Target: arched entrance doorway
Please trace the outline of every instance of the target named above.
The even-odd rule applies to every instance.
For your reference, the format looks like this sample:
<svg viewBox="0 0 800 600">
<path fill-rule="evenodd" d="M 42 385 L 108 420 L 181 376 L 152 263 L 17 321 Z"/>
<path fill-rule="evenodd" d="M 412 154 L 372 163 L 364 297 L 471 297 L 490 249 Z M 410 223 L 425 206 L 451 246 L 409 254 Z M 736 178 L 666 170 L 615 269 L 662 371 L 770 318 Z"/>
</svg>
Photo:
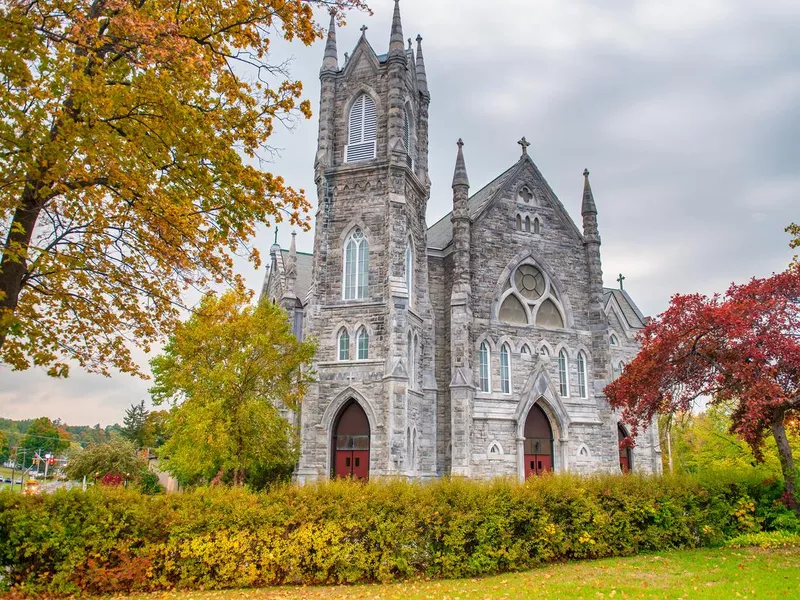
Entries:
<svg viewBox="0 0 800 600">
<path fill-rule="evenodd" d="M 627 433 L 622 426 L 618 424 L 617 428 L 618 434 L 619 454 L 619 460 L 620 468 L 623 473 L 627 473 L 632 469 L 633 465 L 632 449 L 629 447 L 623 447 L 621 444 L 623 440 L 627 437 Z"/>
<path fill-rule="evenodd" d="M 370 428 L 366 413 L 356 401 L 350 401 L 342 410 L 333 428 L 332 449 L 333 447 L 332 473 L 333 477 L 350 477 L 357 479 L 367 480 L 369 476 Z"/>
<path fill-rule="evenodd" d="M 553 452 L 553 433 L 549 420 L 539 404 L 533 404 L 526 418 L 524 430 L 524 465 L 526 478 L 534 474 L 539 475 L 553 470 L 554 457 Z"/>
</svg>

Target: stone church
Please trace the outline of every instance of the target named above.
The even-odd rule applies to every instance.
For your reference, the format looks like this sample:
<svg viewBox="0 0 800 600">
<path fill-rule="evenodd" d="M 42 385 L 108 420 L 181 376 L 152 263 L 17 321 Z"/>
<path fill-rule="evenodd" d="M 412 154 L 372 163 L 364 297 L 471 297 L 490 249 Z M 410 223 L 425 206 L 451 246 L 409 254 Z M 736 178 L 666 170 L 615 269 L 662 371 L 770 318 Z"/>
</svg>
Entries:
<svg viewBox="0 0 800 600">
<path fill-rule="evenodd" d="M 271 263 L 262 294 L 287 309 L 297 335 L 316 338 L 315 378 L 297 416 L 302 448 L 296 475 L 300 482 L 340 476 L 363 478 L 392 475 L 418 479 L 455 475 L 474 477 L 509 476 L 523 478 L 549 471 L 661 471 L 657 428 L 641 433 L 633 449 L 620 451 L 619 440 L 628 434 L 602 394 L 604 387 L 638 351 L 634 337 L 646 320 L 625 290 L 603 288 L 597 209 L 586 170 L 579 229 L 530 157 L 523 137 L 519 161 L 472 194 L 462 143 L 458 140 L 452 189 L 452 212 L 429 227 L 425 216 L 431 189 L 428 168 L 430 94 L 420 36 L 406 45 L 396 0 L 387 54 L 377 54 L 367 40 L 365 27 L 353 53 L 340 64 L 332 18 L 322 63 L 318 147 L 314 167 L 318 198 L 313 255 L 297 253 L 294 240 L 289 250 L 271 247 Z"/>
</svg>

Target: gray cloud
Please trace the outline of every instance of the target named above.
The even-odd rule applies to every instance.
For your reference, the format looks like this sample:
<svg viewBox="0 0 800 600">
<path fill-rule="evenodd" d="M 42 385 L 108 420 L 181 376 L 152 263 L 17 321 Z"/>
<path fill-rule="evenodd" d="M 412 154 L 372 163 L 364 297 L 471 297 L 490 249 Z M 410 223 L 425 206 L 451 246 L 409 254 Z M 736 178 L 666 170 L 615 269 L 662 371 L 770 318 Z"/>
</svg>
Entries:
<svg viewBox="0 0 800 600">
<path fill-rule="evenodd" d="M 794 0 L 673 0 L 623 0 L 563 2 L 559 0 L 498 0 L 491 5 L 471 0 L 401 1 L 406 37 L 422 33 L 432 98 L 430 159 L 433 190 L 428 212 L 429 224 L 450 211 L 450 190 L 456 139 L 463 136 L 470 179 L 476 190 L 518 159 L 517 139 L 524 135 L 532 142 L 530 154 L 574 218 L 579 219 L 583 167 L 590 168 L 603 240 L 603 265 L 608 285 L 623 271 L 627 287 L 647 315 L 663 311 L 672 292 L 722 292 L 730 283 L 784 269 L 790 257 L 784 226 L 800 219 L 800 148 L 800 47 L 795 40 L 800 26 L 800 5 Z M 71 422 L 106 423 L 120 420 L 125 406 L 145 396 L 147 384 L 119 375 L 109 380 L 77 373 L 67 382 L 50 380 L 38 373 L 2 374 L 0 413 L 15 416 L 57 415 Z M 312 168 L 316 142 L 316 120 L 299 123 L 294 132 L 278 131 L 272 141 L 282 151 L 272 167 L 315 199 Z M 382 53 L 388 45 L 391 2 L 373 2 L 376 15 L 351 14 L 348 27 L 339 32 L 339 53 L 353 49 L 363 22 L 374 49 Z M 316 104 L 319 95 L 318 72 L 323 48 L 276 45 L 276 59 L 294 55 L 293 75 L 304 82 L 307 95 Z M 264 273 L 238 262 L 251 287 L 259 289 Z M 266 251 L 274 230 L 260 229 L 256 244 Z M 313 232 L 298 236 L 299 250 L 312 250 Z M 288 246 L 290 229 L 282 225 L 278 241 Z"/>
</svg>

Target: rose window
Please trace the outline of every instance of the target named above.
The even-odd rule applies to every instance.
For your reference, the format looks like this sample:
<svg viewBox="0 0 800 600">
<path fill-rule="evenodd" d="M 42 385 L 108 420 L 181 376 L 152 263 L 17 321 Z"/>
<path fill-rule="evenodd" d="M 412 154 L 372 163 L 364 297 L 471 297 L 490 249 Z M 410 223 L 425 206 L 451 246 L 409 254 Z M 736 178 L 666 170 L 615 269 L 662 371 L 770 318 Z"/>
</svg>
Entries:
<svg viewBox="0 0 800 600">
<path fill-rule="evenodd" d="M 501 321 L 519 325 L 535 324 L 542 327 L 551 328 L 564 328 L 563 310 L 556 292 L 545 274 L 532 264 L 523 264 L 518 267 L 504 284 L 498 316 Z"/>
</svg>

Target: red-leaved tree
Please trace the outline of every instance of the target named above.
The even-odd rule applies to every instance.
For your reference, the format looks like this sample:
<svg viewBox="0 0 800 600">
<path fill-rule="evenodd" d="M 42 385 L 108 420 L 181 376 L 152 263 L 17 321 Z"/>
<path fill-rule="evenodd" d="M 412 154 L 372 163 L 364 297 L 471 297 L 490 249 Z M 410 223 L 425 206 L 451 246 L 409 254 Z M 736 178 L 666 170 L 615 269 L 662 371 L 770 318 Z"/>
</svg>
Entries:
<svg viewBox="0 0 800 600">
<path fill-rule="evenodd" d="M 640 335 L 642 347 L 638 355 L 624 370 L 623 375 L 604 389 L 612 407 L 623 409 L 623 419 L 631 428 L 632 439 L 640 428 L 646 428 L 656 414 L 690 410 L 697 397 L 707 396 L 712 404 L 728 403 L 734 406 L 731 431 L 749 444 L 758 460 L 766 436 L 771 434 L 776 441 L 786 486 L 788 504 L 799 514 L 798 477 L 786 431 L 787 423 L 796 422 L 800 406 L 800 269 L 792 269 L 765 279 L 754 279 L 743 285 L 732 285 L 724 296 L 675 295 L 666 311 L 647 325 Z"/>
</svg>

